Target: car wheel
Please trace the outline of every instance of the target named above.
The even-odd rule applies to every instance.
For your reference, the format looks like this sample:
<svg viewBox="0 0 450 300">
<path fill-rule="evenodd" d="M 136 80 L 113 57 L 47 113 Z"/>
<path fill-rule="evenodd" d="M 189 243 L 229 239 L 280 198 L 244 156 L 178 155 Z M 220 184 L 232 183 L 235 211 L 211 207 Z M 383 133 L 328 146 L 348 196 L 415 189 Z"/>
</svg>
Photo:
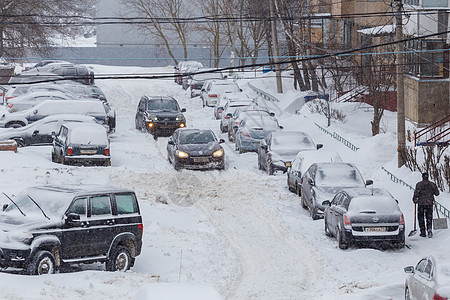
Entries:
<svg viewBox="0 0 450 300">
<path fill-rule="evenodd" d="M 334 236 L 333 235 L 330 231 L 327 225 L 327 222 L 325 217 L 324 219 L 324 225 L 325 223 L 324 227 L 325 235 L 330 237 Z"/>
<path fill-rule="evenodd" d="M 348 245 L 343 239 L 343 237 L 341 231 L 339 227 L 337 227 L 336 230 L 336 236 L 338 243 L 338 247 L 343 250 L 348 249 Z"/>
<path fill-rule="evenodd" d="M 5 127 L 6 128 L 18 128 L 23 127 L 26 125 L 22 122 L 10 122 L 6 124 Z"/>
<path fill-rule="evenodd" d="M 308 209 L 308 208 L 305 201 L 303 194 L 302 192 L 300 198 L 301 196 L 301 204 L 302 208 L 307 209 Z"/>
<path fill-rule="evenodd" d="M 133 260 L 127 247 L 122 246 L 118 246 L 113 252 L 112 256 L 109 259 L 106 263 L 106 270 L 109 271 L 118 271 L 123 272 L 129 270 L 130 268 L 133 264 Z"/>
<path fill-rule="evenodd" d="M 272 163 L 268 163 L 267 168 L 268 175 L 274 175 L 274 172 Z"/>
<path fill-rule="evenodd" d="M 310 210 L 310 215 L 313 220 L 318 220 L 319 218 L 319 217 L 316 211 L 315 207 L 312 207 Z"/>
<path fill-rule="evenodd" d="M 62 164 L 66 164 L 64 157 L 64 155 L 62 152 L 60 158 L 60 163 Z"/>
<path fill-rule="evenodd" d="M 179 161 L 178 163 L 176 159 L 174 159 L 173 164 L 175 170 L 180 171 L 181 169 L 181 165 L 180 167 Z"/>
<path fill-rule="evenodd" d="M 104 164 L 104 166 L 108 167 L 111 166 L 111 161 L 110 160 L 106 160 Z"/>
<path fill-rule="evenodd" d="M 57 162 L 56 157 L 53 151 L 51 154 L 51 158 L 52 162 Z"/>
<path fill-rule="evenodd" d="M 25 144 L 23 140 L 19 138 L 15 139 L 14 140 L 16 141 L 17 145 L 17 147 L 25 147 Z"/>
<path fill-rule="evenodd" d="M 301 196 L 301 189 L 296 182 L 295 192 L 300 198 Z"/>
<path fill-rule="evenodd" d="M 405 300 L 411 300 L 410 291 L 409 293 L 409 288 L 407 287 L 405 287 Z"/>
<path fill-rule="evenodd" d="M 154 140 L 157 141 L 158 139 L 158 137 L 156 133 L 155 133 L 152 135 Z"/>
<path fill-rule="evenodd" d="M 54 257 L 52 253 L 48 251 L 42 250 L 40 252 L 39 250 L 28 265 L 27 268 L 27 273 L 30 275 L 35 275 L 52 274 L 56 272 L 56 266 Z"/>
<path fill-rule="evenodd" d="M 238 152 L 239 150 L 239 154 L 241 154 L 245 152 L 245 150 L 243 150 L 243 149 L 239 147 Z"/>
</svg>

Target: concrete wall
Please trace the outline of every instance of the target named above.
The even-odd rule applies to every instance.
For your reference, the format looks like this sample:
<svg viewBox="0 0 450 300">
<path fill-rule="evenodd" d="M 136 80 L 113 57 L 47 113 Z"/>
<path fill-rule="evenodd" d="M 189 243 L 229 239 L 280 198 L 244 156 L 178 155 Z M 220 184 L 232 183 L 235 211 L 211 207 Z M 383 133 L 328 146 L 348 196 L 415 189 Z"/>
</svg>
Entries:
<svg viewBox="0 0 450 300">
<path fill-rule="evenodd" d="M 405 88 L 405 116 L 420 127 L 437 121 L 449 115 L 450 114 L 449 91 L 449 79 L 424 80 L 411 76 L 404 76 Z"/>
</svg>

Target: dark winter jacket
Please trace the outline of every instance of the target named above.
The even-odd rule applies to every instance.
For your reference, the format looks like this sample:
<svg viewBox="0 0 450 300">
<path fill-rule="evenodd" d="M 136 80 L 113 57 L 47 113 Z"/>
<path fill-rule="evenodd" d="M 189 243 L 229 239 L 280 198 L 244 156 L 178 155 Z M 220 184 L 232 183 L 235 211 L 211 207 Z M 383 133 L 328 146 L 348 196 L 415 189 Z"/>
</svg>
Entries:
<svg viewBox="0 0 450 300">
<path fill-rule="evenodd" d="M 438 196 L 439 195 L 439 191 L 436 185 L 432 182 L 428 180 L 422 180 L 416 184 L 416 187 L 414 191 L 413 202 L 418 204 L 419 205 L 433 205 L 434 201 L 434 196 Z"/>
</svg>

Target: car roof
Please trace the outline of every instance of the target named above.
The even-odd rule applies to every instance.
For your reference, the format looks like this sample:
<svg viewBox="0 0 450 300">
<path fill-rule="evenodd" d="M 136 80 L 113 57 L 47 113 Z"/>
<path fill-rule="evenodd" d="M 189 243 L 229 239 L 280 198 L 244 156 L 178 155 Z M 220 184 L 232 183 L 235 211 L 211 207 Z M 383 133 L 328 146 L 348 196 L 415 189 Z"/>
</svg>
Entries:
<svg viewBox="0 0 450 300">
<path fill-rule="evenodd" d="M 382 188 L 371 188 L 359 187 L 356 187 L 352 188 L 346 188 L 342 190 L 344 192 L 352 198 L 365 197 L 370 196 L 379 197 L 381 196 L 394 198 L 386 189 Z"/>
<path fill-rule="evenodd" d="M 70 122 L 61 124 L 69 129 L 85 127 L 86 128 L 90 128 L 94 129 L 101 128 L 105 129 L 106 132 L 106 128 L 102 125 L 97 123 L 79 123 Z"/>
<path fill-rule="evenodd" d="M 159 100 L 163 101 L 172 100 L 170 101 L 175 100 L 175 101 L 177 100 L 170 96 L 145 96 L 148 100 L 155 101 Z"/>
<path fill-rule="evenodd" d="M 82 195 L 93 194 L 115 193 L 128 192 L 134 192 L 133 190 L 114 186 L 110 185 L 82 184 L 67 184 L 63 185 L 52 185 L 38 186 L 30 187 L 26 189 L 31 194 L 35 191 L 37 192 L 42 191 L 49 192 L 47 193 L 63 194 L 67 195 L 70 200 L 74 197 Z"/>
</svg>

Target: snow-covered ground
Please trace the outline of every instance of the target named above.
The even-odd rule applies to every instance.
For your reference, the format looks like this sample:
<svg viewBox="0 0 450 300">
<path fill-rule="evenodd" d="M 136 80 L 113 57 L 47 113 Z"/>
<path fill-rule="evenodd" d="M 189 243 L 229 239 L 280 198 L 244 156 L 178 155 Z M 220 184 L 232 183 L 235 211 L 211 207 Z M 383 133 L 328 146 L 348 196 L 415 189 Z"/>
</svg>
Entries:
<svg viewBox="0 0 450 300">
<path fill-rule="evenodd" d="M 9 271 L 0 273 L 1 299 L 140 299 L 153 293 L 153 299 L 165 299 L 162 286 L 176 292 L 169 299 L 190 299 L 186 293 L 205 290 L 205 299 L 212 299 L 210 286 L 228 299 L 403 299 L 405 275 L 403 268 L 408 265 L 415 265 L 421 257 L 433 254 L 438 261 L 448 258 L 450 235 L 448 230 L 435 231 L 435 238 L 406 237 L 410 248 L 399 250 L 380 250 L 368 248 L 354 248 L 340 250 L 335 239 L 325 236 L 323 220 L 313 221 L 306 210 L 301 209 L 299 197 L 288 191 L 285 173 L 269 176 L 257 168 L 257 153 L 238 154 L 230 142 L 225 145 L 227 167 L 226 171 L 175 171 L 168 162 L 166 148 L 167 138 L 160 138 L 156 141 L 149 135 L 134 129 L 134 117 L 138 101 L 142 95 L 173 95 L 186 111 L 187 127 L 212 128 L 221 138 L 228 139 L 219 130 L 219 121 L 213 117 L 213 108 L 203 108 L 199 97 L 191 99 L 189 91 L 185 91 L 171 79 L 148 80 L 142 79 L 106 79 L 95 82 L 104 91 L 110 104 L 118 112 L 117 131 L 111 138 L 112 167 L 81 167 L 65 166 L 51 162 L 51 146 L 20 148 L 18 153 L 0 152 L 1 191 L 13 196 L 25 187 L 44 184 L 87 183 L 111 183 L 136 190 L 144 220 L 144 236 L 142 253 L 131 270 L 125 273 L 107 273 L 100 264 L 73 266 L 57 274 L 41 276 L 28 276 Z M 338 133 L 360 149 L 355 152 L 323 131 L 317 125 L 325 127 L 326 121 L 323 116 L 310 113 L 305 104 L 298 116 L 283 110 L 287 103 L 300 95 L 289 90 L 285 95 L 279 95 L 280 103 L 264 103 L 274 111 L 285 129 L 305 131 L 318 143 L 338 152 L 344 161 L 355 163 L 365 178 L 374 180 L 376 187 L 385 187 L 396 197 L 405 216 L 407 234 L 413 229 L 414 211 L 412 192 L 406 187 L 392 182 L 383 167 L 413 186 L 420 178 L 420 174 L 397 168 L 396 155 L 396 113 L 386 112 L 382 122 L 385 133 L 371 138 L 370 122 L 371 114 L 351 103 L 336 104 L 347 116 L 345 122 L 333 122 L 327 131 Z M 173 73 L 173 67 L 150 69 L 93 65 L 94 74 L 138 74 Z M 253 95 L 248 83 L 276 95 L 275 79 L 258 77 L 237 80 L 243 90 Z M 284 83 L 285 88 L 292 89 L 288 77 Z M 448 198 L 448 193 L 443 193 L 438 200 Z M 0 198 L 0 205 L 8 201 L 4 198 Z"/>
</svg>

